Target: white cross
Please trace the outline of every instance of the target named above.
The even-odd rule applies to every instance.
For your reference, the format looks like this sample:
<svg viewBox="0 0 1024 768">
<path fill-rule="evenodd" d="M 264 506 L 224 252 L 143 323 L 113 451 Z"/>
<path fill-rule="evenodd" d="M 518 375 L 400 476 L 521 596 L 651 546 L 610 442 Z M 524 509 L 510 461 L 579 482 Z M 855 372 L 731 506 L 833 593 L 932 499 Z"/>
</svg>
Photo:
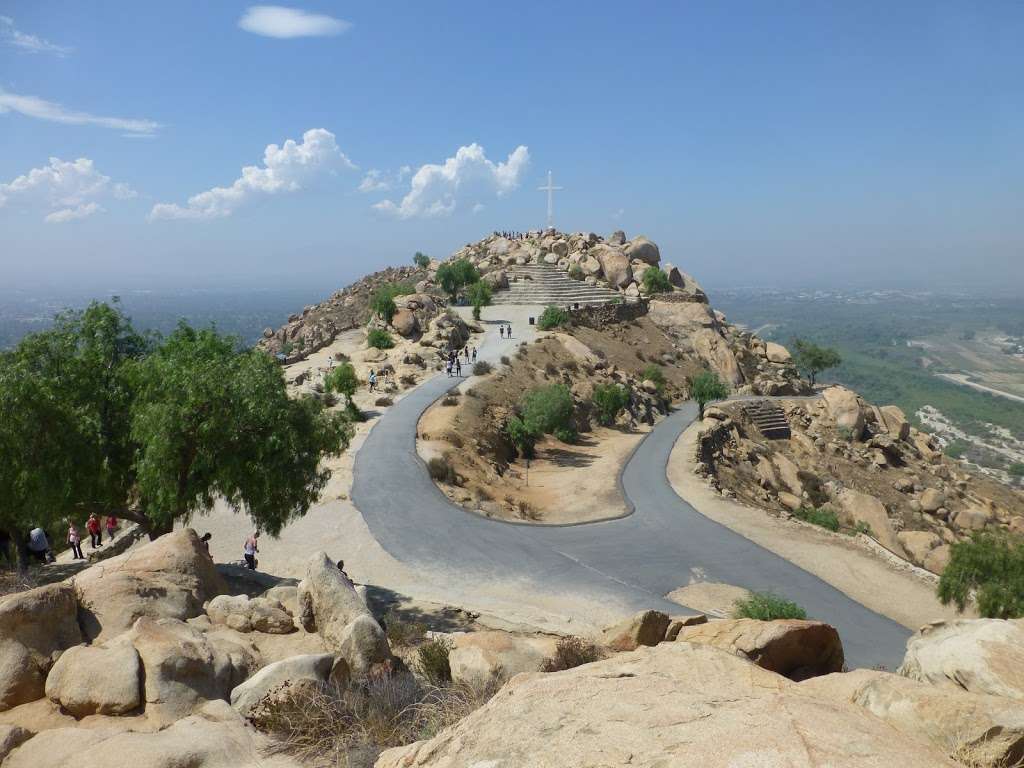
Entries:
<svg viewBox="0 0 1024 768">
<path fill-rule="evenodd" d="M 553 192 L 565 189 L 560 186 L 553 186 L 552 172 L 548 170 L 547 185 L 538 188 L 538 191 L 547 191 L 547 226 L 553 229 Z"/>
</svg>

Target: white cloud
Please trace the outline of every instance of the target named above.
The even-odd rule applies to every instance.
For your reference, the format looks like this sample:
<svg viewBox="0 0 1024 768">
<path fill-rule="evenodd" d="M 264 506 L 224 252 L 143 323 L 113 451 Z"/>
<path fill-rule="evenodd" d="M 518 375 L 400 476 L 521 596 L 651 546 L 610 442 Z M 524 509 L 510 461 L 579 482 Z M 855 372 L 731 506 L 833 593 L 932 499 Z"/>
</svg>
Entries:
<svg viewBox="0 0 1024 768">
<path fill-rule="evenodd" d="M 47 166 L 33 169 L 7 183 L 0 183 L 0 208 L 11 202 L 18 202 L 30 205 L 41 205 L 51 210 L 43 219 L 49 223 L 61 223 L 90 216 L 105 210 L 99 202 L 106 199 L 124 200 L 136 196 L 136 192 L 125 183 L 111 183 L 111 179 L 94 168 L 92 159 L 82 158 L 72 161 L 64 161 L 52 156 Z"/>
<path fill-rule="evenodd" d="M 353 25 L 349 22 L 326 15 L 312 13 L 299 9 L 269 5 L 250 6 L 239 20 L 238 25 L 241 29 L 259 35 L 282 39 L 317 36 L 336 36 L 346 31 Z"/>
<path fill-rule="evenodd" d="M 620 220 L 625 213 L 625 208 L 618 208 L 612 215 L 612 220 Z"/>
<path fill-rule="evenodd" d="M 0 113 L 15 112 L 30 117 L 53 122 L 75 125 L 95 125 L 141 135 L 151 134 L 162 126 L 158 123 L 150 120 L 97 116 L 87 113 L 68 110 L 58 104 L 33 96 L 25 96 L 11 93 L 0 89 Z"/>
<path fill-rule="evenodd" d="M 486 206 L 481 203 L 475 203 L 472 208 L 472 213 L 477 214 L 485 210 Z"/>
<path fill-rule="evenodd" d="M 164 203 L 155 205 L 150 214 L 150 219 L 209 219 L 227 217 L 254 195 L 296 191 L 318 174 L 338 170 L 353 170 L 357 168 L 338 148 L 333 133 L 320 128 L 305 131 L 301 145 L 290 139 L 281 146 L 270 144 L 265 149 L 262 166 L 244 166 L 240 176 L 228 187 L 216 187 L 189 197 L 186 206 Z"/>
<path fill-rule="evenodd" d="M 30 53 L 49 53 L 61 57 L 66 56 L 73 52 L 73 48 L 57 45 L 35 35 L 24 33 L 17 29 L 12 18 L 0 15 L 0 38 L 6 44 Z"/>
<path fill-rule="evenodd" d="M 386 179 L 381 171 L 376 169 L 370 169 L 365 175 L 357 189 L 361 192 L 366 193 L 382 191 L 388 191 L 391 187 L 390 182 Z"/>
<path fill-rule="evenodd" d="M 516 188 L 529 161 L 528 147 L 520 145 L 502 162 L 496 164 L 487 158 L 483 147 L 475 143 L 459 148 L 453 157 L 448 158 L 441 164 L 427 164 L 420 167 L 412 177 L 409 191 L 398 204 L 390 200 L 381 201 L 373 206 L 377 210 L 403 218 L 448 216 L 455 211 L 460 201 L 477 200 L 484 194 L 495 194 L 499 197 Z"/>
</svg>

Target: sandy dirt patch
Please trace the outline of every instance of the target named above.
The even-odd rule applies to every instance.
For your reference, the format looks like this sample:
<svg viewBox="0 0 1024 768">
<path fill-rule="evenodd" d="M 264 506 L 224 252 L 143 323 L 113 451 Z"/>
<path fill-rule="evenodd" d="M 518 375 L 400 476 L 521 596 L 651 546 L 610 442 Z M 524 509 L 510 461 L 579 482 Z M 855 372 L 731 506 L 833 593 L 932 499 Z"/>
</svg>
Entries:
<svg viewBox="0 0 1024 768">
<path fill-rule="evenodd" d="M 717 618 L 727 618 L 732 616 L 735 602 L 750 596 L 750 591 L 738 586 L 716 582 L 696 581 L 687 586 L 672 591 L 665 597 L 681 605 Z"/>
<path fill-rule="evenodd" d="M 691 504 L 696 510 L 815 575 L 863 605 L 913 630 L 931 621 L 957 617 L 956 608 L 943 606 L 935 596 L 936 577 L 896 558 L 884 559 L 859 538 L 830 532 L 798 521 L 772 517 L 762 510 L 725 499 L 711 489 L 694 472 L 694 455 L 697 433 L 705 424 L 694 422 L 681 436 L 671 454 L 668 466 L 668 478 L 677 494 Z"/>
</svg>

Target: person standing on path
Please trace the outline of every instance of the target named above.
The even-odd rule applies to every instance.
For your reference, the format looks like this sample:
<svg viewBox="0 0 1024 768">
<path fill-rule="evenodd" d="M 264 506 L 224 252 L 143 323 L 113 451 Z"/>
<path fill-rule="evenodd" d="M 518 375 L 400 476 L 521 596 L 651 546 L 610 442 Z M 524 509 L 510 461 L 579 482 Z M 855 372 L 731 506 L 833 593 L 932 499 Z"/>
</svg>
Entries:
<svg viewBox="0 0 1024 768">
<path fill-rule="evenodd" d="M 102 545 L 102 538 L 100 521 L 95 513 L 91 513 L 86 524 L 87 529 L 90 535 L 91 547 L 93 550 Z"/>
<path fill-rule="evenodd" d="M 503 325 L 499 325 L 499 333 L 501 338 L 504 339 L 504 327 Z"/>
<path fill-rule="evenodd" d="M 74 560 L 85 559 L 81 549 L 81 541 L 80 536 L 74 523 L 70 523 L 68 533 L 67 541 L 72 549 Z"/>
<path fill-rule="evenodd" d="M 461 362 L 460 358 L 456 358 L 455 364 L 456 376 L 461 378 Z"/>
<path fill-rule="evenodd" d="M 256 555 L 258 551 L 258 544 L 259 532 L 255 530 L 245 541 L 243 551 L 247 567 L 251 570 L 256 570 Z"/>
<path fill-rule="evenodd" d="M 108 541 L 112 541 L 114 538 L 116 530 L 118 526 L 118 518 L 112 514 L 107 516 L 106 521 L 106 528 L 108 535 Z"/>
<path fill-rule="evenodd" d="M 373 393 L 375 390 L 377 382 L 377 376 L 374 369 L 370 369 L 368 376 L 368 386 L 369 392 Z"/>
<path fill-rule="evenodd" d="M 511 339 L 512 337 L 512 331 L 511 324 L 508 324 L 506 328 L 507 338 Z"/>
<path fill-rule="evenodd" d="M 472 361 L 475 363 L 477 360 L 477 349 L 474 347 L 472 351 Z"/>
<path fill-rule="evenodd" d="M 453 369 L 453 365 L 450 359 L 446 361 L 446 372 L 448 377 L 452 376 Z"/>
</svg>

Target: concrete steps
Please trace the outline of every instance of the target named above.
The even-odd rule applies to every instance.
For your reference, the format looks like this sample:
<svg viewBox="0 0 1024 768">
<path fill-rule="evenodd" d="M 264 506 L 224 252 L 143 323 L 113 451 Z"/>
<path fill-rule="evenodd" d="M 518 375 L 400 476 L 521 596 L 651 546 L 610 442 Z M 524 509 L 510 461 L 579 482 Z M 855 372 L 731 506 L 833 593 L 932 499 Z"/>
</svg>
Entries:
<svg viewBox="0 0 1024 768">
<path fill-rule="evenodd" d="M 496 292 L 492 299 L 492 304 L 553 305 L 564 306 L 605 304 L 623 300 L 623 296 L 616 291 L 603 286 L 592 286 L 569 277 L 567 273 L 554 266 L 543 264 L 510 267 L 506 269 L 509 281 L 509 289 Z"/>
<path fill-rule="evenodd" d="M 743 410 L 762 434 L 769 439 L 789 439 L 791 435 L 790 426 L 783 410 L 777 403 L 766 400 L 762 400 L 743 405 Z"/>
</svg>

